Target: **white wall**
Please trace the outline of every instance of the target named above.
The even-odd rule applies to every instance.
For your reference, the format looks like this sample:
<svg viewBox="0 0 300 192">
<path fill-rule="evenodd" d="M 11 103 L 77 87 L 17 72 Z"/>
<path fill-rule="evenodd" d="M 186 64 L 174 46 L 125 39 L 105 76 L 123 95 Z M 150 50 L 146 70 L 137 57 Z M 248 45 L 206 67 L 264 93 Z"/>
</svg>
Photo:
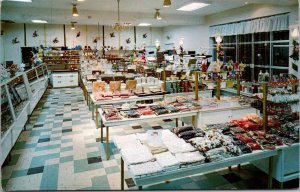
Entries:
<svg viewBox="0 0 300 192">
<path fill-rule="evenodd" d="M 243 7 L 237 8 L 212 15 L 206 17 L 206 21 L 205 23 L 210 26 L 213 25 L 221 24 L 238 21 L 250 19 L 267 16 L 283 13 L 287 12 L 291 12 L 291 18 L 289 19 L 297 18 L 297 5 L 292 7 L 286 6 L 265 5 L 263 4 L 250 4 L 248 5 Z"/>
<path fill-rule="evenodd" d="M 104 27 L 105 32 L 103 38 L 103 26 L 99 26 L 99 32 L 98 30 L 98 26 L 92 25 L 75 25 L 76 29 L 72 31 L 70 25 L 65 25 L 66 41 L 66 46 L 70 48 L 80 45 L 83 47 L 87 45 L 91 47 L 99 49 L 102 47 L 104 38 L 106 46 L 112 46 L 116 48 L 118 47 L 118 33 L 115 32 L 115 37 L 111 39 L 110 34 L 114 30 L 109 26 Z M 26 46 L 31 47 L 37 47 L 41 45 L 46 46 L 64 46 L 64 27 L 60 24 L 26 24 Z M 21 63 L 21 47 L 25 47 L 24 28 L 24 24 L 3 24 L 4 35 L 0 37 L 0 45 L 3 40 L 3 49 L 1 46 L 0 54 L 1 58 L 0 62 L 8 61 L 12 61 L 17 64 Z M 156 40 L 162 41 L 162 28 L 156 27 L 136 27 L 136 43 L 138 48 L 144 42 L 148 45 L 155 45 Z M 134 27 L 130 27 L 120 33 L 120 45 L 127 49 L 134 49 Z M 12 44 L 12 39 L 17 37 L 20 43 L 16 44 Z M 96 43 L 93 42 L 95 38 L 99 36 L 100 34 L 100 40 Z M 146 32 L 149 36 L 145 39 L 141 36 Z M 60 41 L 54 45 L 53 41 L 56 37 Z M 33 37 L 33 32 L 36 31 L 38 35 L 37 37 Z M 130 37 L 131 43 L 127 44 L 126 41 Z M 80 36 L 76 37 L 78 32 L 80 32 Z"/>
<path fill-rule="evenodd" d="M 3 24 L 4 35 L 2 36 L 3 38 L 3 42 L 4 48 L 3 46 L 4 52 L 4 57 L 5 61 L 12 61 L 15 63 L 20 63 L 21 61 L 21 48 L 19 48 L 24 46 L 24 24 L 5 24 L 4 26 Z M 15 44 L 12 43 L 12 40 L 17 37 L 19 43 Z"/>
<path fill-rule="evenodd" d="M 163 28 L 163 35 L 162 48 L 166 48 L 165 44 L 174 43 L 176 49 L 179 54 L 179 42 L 181 38 L 184 38 L 183 43 L 184 41 L 183 47 L 185 51 L 196 51 L 196 53 L 203 53 L 204 48 L 208 49 L 209 45 L 208 26 L 206 25 L 201 25 L 197 26 L 172 26 Z M 168 41 L 167 36 L 171 37 Z"/>
</svg>

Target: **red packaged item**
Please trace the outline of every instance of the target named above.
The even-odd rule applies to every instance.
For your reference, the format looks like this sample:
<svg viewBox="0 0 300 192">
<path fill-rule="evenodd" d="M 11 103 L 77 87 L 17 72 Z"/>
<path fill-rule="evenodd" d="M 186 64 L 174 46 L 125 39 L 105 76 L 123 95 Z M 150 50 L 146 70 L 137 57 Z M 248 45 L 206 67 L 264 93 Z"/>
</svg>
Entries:
<svg viewBox="0 0 300 192">
<path fill-rule="evenodd" d="M 261 150 L 261 146 L 257 143 L 255 142 L 251 143 L 247 143 L 248 146 L 253 150 Z"/>
<path fill-rule="evenodd" d="M 140 115 L 152 115 L 155 113 L 149 108 L 145 108 L 143 109 L 139 109 L 138 111 Z"/>
<path fill-rule="evenodd" d="M 253 139 L 247 136 L 240 134 L 236 134 L 235 137 L 241 141 L 245 143 L 253 143 L 254 142 Z"/>
</svg>

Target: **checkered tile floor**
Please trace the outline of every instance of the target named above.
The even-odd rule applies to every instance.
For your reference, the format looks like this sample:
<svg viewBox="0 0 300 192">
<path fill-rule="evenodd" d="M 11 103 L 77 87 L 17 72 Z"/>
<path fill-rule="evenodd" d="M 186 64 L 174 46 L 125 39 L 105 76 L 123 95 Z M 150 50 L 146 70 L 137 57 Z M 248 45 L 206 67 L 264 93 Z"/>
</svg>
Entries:
<svg viewBox="0 0 300 192">
<path fill-rule="evenodd" d="M 83 98 L 83 94 L 81 88 L 67 88 L 65 89 L 51 89 L 47 90 L 31 117 L 25 131 L 24 130 L 20 136 L 11 153 L 11 161 L 2 167 L 2 184 L 3 188 L 9 191 L 14 190 L 120 190 L 120 156 L 112 143 L 110 143 L 110 149 L 112 153 L 109 161 L 105 161 L 105 154 L 104 145 L 100 143 L 100 130 L 95 128 L 95 124 L 91 117 L 92 116 Z M 196 175 L 181 179 L 150 186 L 145 186 L 144 189 L 154 190 L 155 189 L 217 189 L 266 189 L 267 185 L 267 176 L 263 173 L 251 165 L 243 165 L 241 169 L 233 168 L 230 172 L 227 168 L 202 175 Z M 145 131 L 151 129 L 171 128 L 176 125 L 174 121 L 162 121 L 145 123 L 139 125 L 132 125 L 116 127 L 110 129 L 111 140 L 115 135 L 121 135 Z M 137 189 L 128 173 L 125 173 L 126 182 L 125 189 Z M 299 186 L 299 180 L 288 183 L 285 183 L 286 187 L 294 188 Z"/>
</svg>

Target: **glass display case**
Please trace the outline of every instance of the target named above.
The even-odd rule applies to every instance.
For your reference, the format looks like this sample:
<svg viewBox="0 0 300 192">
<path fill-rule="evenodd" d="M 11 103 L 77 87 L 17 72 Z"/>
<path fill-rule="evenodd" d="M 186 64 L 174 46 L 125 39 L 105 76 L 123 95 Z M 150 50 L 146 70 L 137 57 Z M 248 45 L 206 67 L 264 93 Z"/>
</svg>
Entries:
<svg viewBox="0 0 300 192">
<path fill-rule="evenodd" d="M 42 83 L 41 80 L 44 82 L 48 82 L 48 78 L 44 74 L 43 65 L 24 72 L 19 73 L 15 76 L 2 82 L 1 83 L 1 131 L 0 142 L 1 146 L 0 151 L 1 154 L 0 159 L 0 165 L 2 165 L 5 159 L 11 150 L 23 129 L 26 124 L 28 117 L 33 111 L 39 101 L 46 90 L 47 86 L 46 83 Z M 38 79 L 38 73 L 41 76 Z"/>
<path fill-rule="evenodd" d="M 7 83 L 8 93 L 10 96 L 11 101 L 12 103 L 16 118 L 18 118 L 20 114 L 27 104 L 28 104 L 29 100 L 29 94 L 26 87 L 23 74 L 19 76 L 13 80 Z"/>
<path fill-rule="evenodd" d="M 9 100 L 5 85 L 2 85 L 1 88 L 1 137 L 3 137 L 3 136 L 10 127 L 12 126 L 14 119 L 13 113 L 11 109 Z"/>
<path fill-rule="evenodd" d="M 36 91 L 36 87 L 33 85 L 37 84 L 34 82 L 37 82 L 38 79 L 36 70 L 34 69 L 36 68 L 26 71 L 26 75 L 28 79 L 30 85 L 30 89 L 33 95 Z"/>
</svg>

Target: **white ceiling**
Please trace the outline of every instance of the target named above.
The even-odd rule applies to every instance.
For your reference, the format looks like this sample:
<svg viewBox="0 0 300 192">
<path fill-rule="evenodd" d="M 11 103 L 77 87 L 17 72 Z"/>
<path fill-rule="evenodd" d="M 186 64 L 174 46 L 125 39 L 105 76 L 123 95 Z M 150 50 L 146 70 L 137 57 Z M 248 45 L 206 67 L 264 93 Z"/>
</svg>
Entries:
<svg viewBox="0 0 300 192">
<path fill-rule="evenodd" d="M 121 21 L 126 22 L 131 22 L 134 26 L 141 22 L 145 22 L 150 23 L 154 26 L 185 25 L 192 25 L 203 24 L 205 16 L 244 6 L 248 6 L 252 4 L 269 4 L 283 6 L 288 6 L 297 5 L 299 1 L 295 0 L 171 0 L 172 4 L 170 8 L 163 8 L 163 0 L 120 0 L 120 9 Z M 72 9 L 72 3 L 76 0 L 32 0 L 32 3 L 10 2 L 3 0 L 1 8 L 1 19 L 6 20 L 11 20 L 18 23 L 31 23 L 31 19 L 43 19 L 48 21 L 48 23 L 61 24 L 68 24 L 72 21 L 76 21 L 80 24 L 92 24 L 109 25 L 115 23 L 117 18 L 117 0 L 86 0 L 82 2 L 76 2 L 79 13 L 79 17 L 74 17 L 71 15 Z M 191 2 L 199 2 L 210 3 L 211 5 L 201 9 L 191 12 L 187 12 L 177 11 L 176 9 Z M 157 8 L 161 9 L 161 13 L 163 20 L 157 22 L 154 18 L 154 13 Z M 248 2 L 248 5 L 244 5 L 246 1 Z M 89 20 L 88 16 L 92 16 Z"/>
</svg>

